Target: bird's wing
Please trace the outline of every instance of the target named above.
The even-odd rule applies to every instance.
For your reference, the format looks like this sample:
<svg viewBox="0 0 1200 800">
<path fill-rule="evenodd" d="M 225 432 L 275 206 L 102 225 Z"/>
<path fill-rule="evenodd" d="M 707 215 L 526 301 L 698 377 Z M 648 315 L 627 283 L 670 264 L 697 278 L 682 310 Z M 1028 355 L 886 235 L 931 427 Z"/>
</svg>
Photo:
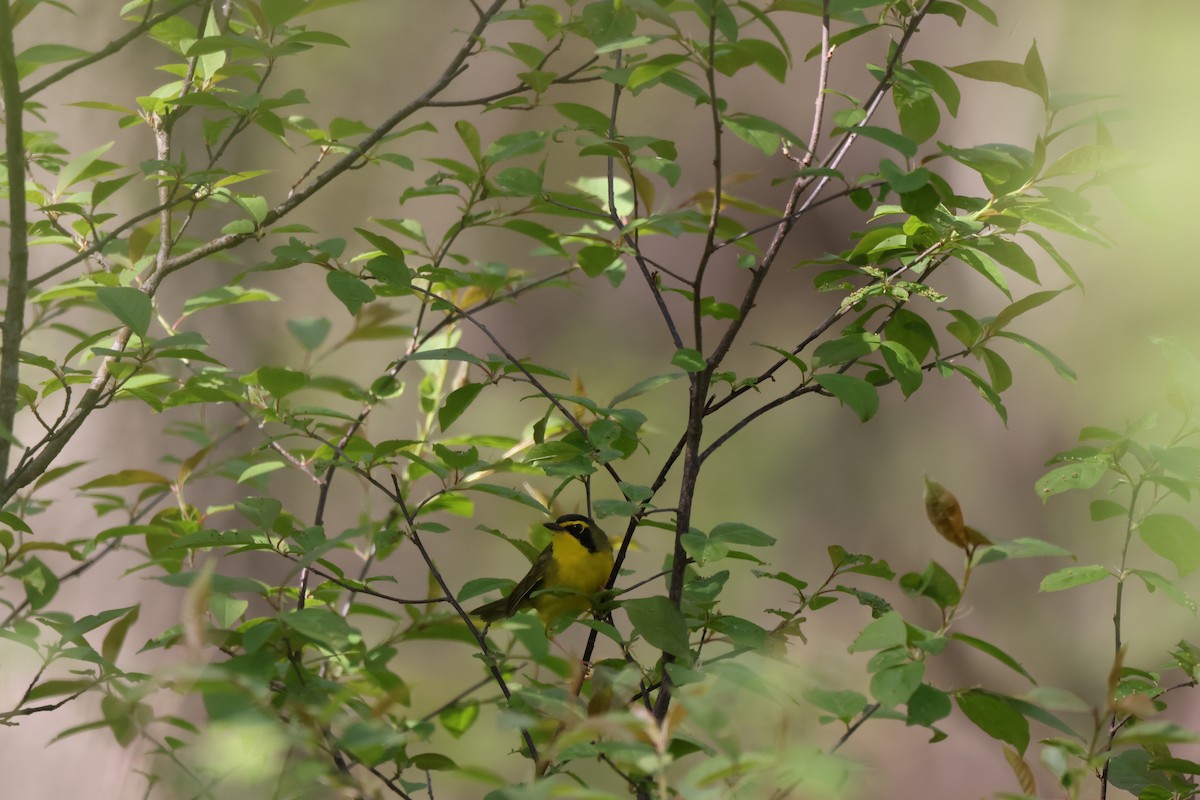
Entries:
<svg viewBox="0 0 1200 800">
<path fill-rule="evenodd" d="M 529 571 L 513 589 L 506 598 L 507 616 L 511 616 L 519 610 L 532 593 L 541 587 L 553 557 L 553 548 L 552 544 L 544 548 Z"/>
</svg>

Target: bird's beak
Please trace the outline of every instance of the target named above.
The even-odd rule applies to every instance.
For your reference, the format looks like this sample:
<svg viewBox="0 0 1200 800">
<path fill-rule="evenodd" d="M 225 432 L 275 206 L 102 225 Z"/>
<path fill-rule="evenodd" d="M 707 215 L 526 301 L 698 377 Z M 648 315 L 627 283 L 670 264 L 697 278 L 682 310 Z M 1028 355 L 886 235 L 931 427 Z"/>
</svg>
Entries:
<svg viewBox="0 0 1200 800">
<path fill-rule="evenodd" d="M 543 523 L 544 527 L 553 531 L 562 531 L 565 529 L 556 522 L 547 522 Z"/>
</svg>

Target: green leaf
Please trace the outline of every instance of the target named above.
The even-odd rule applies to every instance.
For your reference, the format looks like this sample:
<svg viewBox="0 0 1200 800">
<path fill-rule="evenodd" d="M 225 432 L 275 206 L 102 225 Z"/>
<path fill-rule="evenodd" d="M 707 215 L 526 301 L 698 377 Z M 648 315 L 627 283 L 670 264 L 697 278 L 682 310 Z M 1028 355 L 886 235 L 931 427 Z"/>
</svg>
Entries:
<svg viewBox="0 0 1200 800">
<path fill-rule="evenodd" d="M 476 447 L 472 446 L 461 452 L 452 449 L 441 444 L 434 444 L 431 449 L 443 463 L 452 470 L 463 470 L 473 466 L 478 462 L 478 451 Z"/>
<path fill-rule="evenodd" d="M 47 605 L 57 593 L 59 586 L 58 576 L 38 558 L 31 556 L 19 568 L 10 571 L 10 575 L 21 580 L 30 606 L 34 611 L 38 611 Z"/>
<path fill-rule="evenodd" d="M 963 246 L 954 251 L 955 256 L 969 265 L 986 278 L 1004 293 L 1011 302 L 1012 296 L 1005 278 L 999 267 L 990 256 L 978 249 Z"/>
<path fill-rule="evenodd" d="M 1037 76 L 1031 76 L 1024 64 L 995 60 L 973 62 L 948 68 L 952 71 L 969 78 L 982 81 L 1002 83 L 1030 91 L 1046 101 L 1044 75 L 1040 76 L 1044 85 L 1038 85 Z"/>
<path fill-rule="evenodd" d="M 656 80 L 669 73 L 675 72 L 677 67 L 688 60 L 686 56 L 679 54 L 663 54 L 651 58 L 638 64 L 629 75 L 627 86 L 629 90 L 633 91 L 644 85 Z M 596 133 L 606 133 L 608 128 L 608 117 L 604 114 L 603 125 Z M 580 120 L 570 117 L 573 121 L 580 122 Z"/>
<path fill-rule="evenodd" d="M 674 656 L 684 663 L 690 664 L 692 659 L 686 622 L 679 610 L 664 596 L 653 597 L 630 600 L 623 603 L 635 633 L 645 639 L 648 644 Z"/>
<path fill-rule="evenodd" d="M 70 695 L 95 686 L 96 682 L 90 679 L 78 680 L 59 679 L 55 680 L 45 680 L 32 687 L 23 697 L 24 703 L 32 703 L 46 698 Z"/>
<path fill-rule="evenodd" d="M 711 317 L 715 319 L 738 319 L 740 316 L 740 312 L 737 306 L 727 303 L 719 302 L 713 297 L 704 297 L 701 301 L 701 305 L 700 310 L 701 316 Z"/>
<path fill-rule="evenodd" d="M 921 316 L 904 308 L 899 308 L 884 329 L 887 339 L 900 344 L 912 353 L 913 357 L 920 363 L 930 352 L 935 350 L 937 342 L 936 336 L 928 322 Z"/>
<path fill-rule="evenodd" d="M 74 185 L 95 161 L 113 146 L 113 141 L 82 154 L 75 158 L 62 168 L 59 173 L 54 196 L 59 197 L 67 189 Z"/>
<path fill-rule="evenodd" d="M 702 354 L 698 350 L 687 348 L 681 348 L 676 351 L 671 360 L 672 364 L 681 368 L 688 372 L 698 372 L 702 371 L 707 367 L 707 363 Z"/>
<path fill-rule="evenodd" d="M 82 58 L 91 55 L 88 51 L 66 45 L 56 44 L 40 44 L 28 48 L 17 55 L 17 62 L 19 69 L 19 75 L 22 79 L 43 65 Z"/>
<path fill-rule="evenodd" d="M 880 23 L 870 23 L 837 33 L 829 37 L 829 43 L 833 48 L 880 28 Z M 822 52 L 822 46 L 819 42 L 806 53 L 804 60 L 808 61 Z M 816 3 L 813 11 L 817 16 L 821 15 L 820 3 Z"/>
<path fill-rule="evenodd" d="M 472 727 L 479 715 L 479 701 L 469 700 L 449 707 L 442 711 L 438 716 L 439 721 L 454 738 L 459 738 Z"/>
<path fill-rule="evenodd" d="M 1069 263 L 1061 255 L 1048 239 L 1037 231 L 1023 228 L 1020 232 L 1032 239 L 1046 251 L 1073 284 L 1082 288 L 1082 283 L 1077 274 Z"/>
<path fill-rule="evenodd" d="M 477 128 L 468 120 L 461 119 L 456 121 L 454 126 L 468 152 L 476 163 L 481 163 L 482 159 L 482 155 L 480 145 L 480 136 Z"/>
<path fill-rule="evenodd" d="M 267 461 L 252 465 L 243 470 L 238 477 L 236 482 L 240 484 L 266 474 L 285 468 L 287 465 L 282 461 L 274 460 L 272 461 Z"/>
<path fill-rule="evenodd" d="M 919 168 L 906 172 L 889 159 L 885 159 L 880 162 L 880 172 L 892 189 L 901 194 L 913 192 L 929 183 L 932 174 L 925 168 Z"/>
<path fill-rule="evenodd" d="M 1035 490 L 1044 500 L 1055 494 L 1074 489 L 1090 489 L 1098 483 L 1108 469 L 1108 462 L 1104 460 L 1073 462 L 1057 467 L 1035 482 Z"/>
<path fill-rule="evenodd" d="M 957 605 L 961 598 L 961 590 L 956 580 L 938 562 L 930 561 L 923 573 L 909 573 L 901 577 L 900 584 L 903 591 L 911 596 L 918 597 L 924 596 L 932 600 L 939 608 L 944 609 Z"/>
<path fill-rule="evenodd" d="M 1020 697 L 1023 699 L 1052 711 L 1060 711 L 1074 713 L 1087 713 L 1092 711 L 1092 706 L 1078 696 L 1067 690 L 1054 687 L 1044 687 L 1038 686 L 1031 689 Z"/>
<path fill-rule="evenodd" d="M 448 756 L 438 753 L 429 752 L 428 753 L 417 754 L 412 756 L 412 764 L 415 769 L 433 771 L 459 771 L 460 769 L 456 763 Z"/>
<path fill-rule="evenodd" d="M 34 533 L 24 520 L 15 514 L 5 511 L 0 511 L 0 523 L 8 527 L 13 530 L 29 534 Z"/>
<path fill-rule="evenodd" d="M 279 297 L 269 292 L 259 289 L 249 289 L 239 286 L 222 286 L 191 297 L 184 304 L 184 317 L 204 309 L 225 305 L 264 301 L 271 302 L 277 302 Z"/>
<path fill-rule="evenodd" d="M 994 351 L 985 347 L 978 351 L 986 367 L 991 385 L 995 392 L 1000 393 L 1008 389 L 1012 383 L 1012 372 L 1006 361 Z"/>
<path fill-rule="evenodd" d="M 837 338 L 824 342 L 816 348 L 813 354 L 813 367 L 837 365 L 861 358 L 877 350 L 880 345 L 880 339 L 876 334 L 868 333 L 847 333 Z"/>
<path fill-rule="evenodd" d="M 1125 516 L 1129 511 L 1122 505 L 1114 501 L 1106 499 L 1099 499 L 1092 502 L 1089 507 L 1091 520 L 1094 522 L 1102 521 L 1106 519 Z"/>
<path fill-rule="evenodd" d="M 305 373 L 280 367 L 265 366 L 259 368 L 254 374 L 260 386 L 277 398 L 281 398 L 305 386 L 309 381 L 309 376 Z"/>
<path fill-rule="evenodd" d="M 317 350 L 327 337 L 332 327 L 331 321 L 324 317 L 289 319 L 286 323 L 288 330 L 302 347 L 309 352 Z"/>
<path fill-rule="evenodd" d="M 927 141 L 937 133 L 941 125 L 941 115 L 936 101 L 930 96 L 912 97 L 904 101 L 898 92 L 894 95 L 901 131 L 906 137 L 919 144 Z"/>
<path fill-rule="evenodd" d="M 664 374 L 644 379 L 633 386 L 617 394 L 608 402 L 608 407 L 612 408 L 627 400 L 631 399 L 671 382 L 681 377 L 681 373 Z"/>
<path fill-rule="evenodd" d="M 991 545 L 984 548 L 979 558 L 979 564 L 985 564 L 1012 558 L 1052 557 L 1069 557 L 1074 556 L 1069 550 L 1032 537 L 1020 537 L 1016 539 L 994 541 Z"/>
<path fill-rule="evenodd" d="M 855 126 L 849 129 L 850 133 L 861 135 L 879 142 L 895 149 L 907 158 L 914 158 L 918 150 L 918 144 L 908 137 L 889 129 L 870 126 Z"/>
<path fill-rule="evenodd" d="M 981 691 L 970 691 L 957 696 L 957 702 L 959 707 L 971 722 L 991 737 L 1011 745 L 1022 755 L 1028 746 L 1030 735 L 1028 721 L 1005 697 Z"/>
<path fill-rule="evenodd" d="M 886 668 L 875 673 L 870 680 L 871 693 L 884 708 L 892 708 L 909 700 L 923 681 L 925 670 L 925 662 L 910 662 Z"/>
<path fill-rule="evenodd" d="M 468 383 L 449 393 L 443 405 L 438 412 L 439 427 L 443 432 L 467 410 L 483 389 L 486 384 L 478 383 Z"/>
<path fill-rule="evenodd" d="M 906 724 L 930 727 L 938 721 L 948 716 L 952 710 L 952 703 L 948 694 L 925 683 L 921 683 L 909 698 L 907 702 L 907 715 Z"/>
<path fill-rule="evenodd" d="M 748 143 L 758 148 L 766 155 L 773 153 L 779 146 L 781 139 L 803 148 L 804 139 L 796 133 L 769 119 L 752 114 L 736 113 L 723 116 L 722 120 L 730 131 Z"/>
<path fill-rule="evenodd" d="M 1017 317 L 1052 300 L 1066 290 L 1062 289 L 1036 292 L 1018 300 L 1001 310 L 989 324 L 990 329 L 996 331 L 1002 330 Z"/>
<path fill-rule="evenodd" d="M 287 611 L 280 615 L 280 621 L 290 629 L 320 645 L 324 646 L 335 652 L 342 652 L 361 642 L 361 636 L 343 618 L 328 607 L 309 607 L 302 609 Z"/>
<path fill-rule="evenodd" d="M 776 544 L 776 539 L 753 527 L 743 523 L 733 522 L 719 523 L 709 534 L 709 538 L 715 542 L 756 547 L 768 547 Z"/>
<path fill-rule="evenodd" d="M 899 342 L 888 339 L 881 342 L 883 358 L 889 370 L 899 385 L 906 399 L 919 389 L 923 381 L 923 371 L 920 363 L 909 349 Z"/>
<path fill-rule="evenodd" d="M 1152 514 L 1143 519 L 1137 528 L 1143 540 L 1152 551 L 1174 564 L 1182 578 L 1200 567 L 1200 532 L 1186 519 L 1180 516 L 1171 514 Z"/>
<path fill-rule="evenodd" d="M 958 88 L 953 78 L 941 67 L 931 62 L 919 60 L 913 60 L 906 64 L 930 84 L 934 91 L 942 100 L 951 116 L 956 117 L 958 112 L 961 96 Z"/>
<path fill-rule="evenodd" d="M 780 355 L 783 359 L 797 368 L 803 373 L 807 372 L 807 365 L 795 355 L 787 350 L 776 346 L 759 342 L 753 342 L 752 346 L 762 347 L 770 350 Z"/>
<path fill-rule="evenodd" d="M 145 337 L 153 312 L 151 299 L 144 292 L 132 287 L 99 287 L 96 295 L 103 305 L 136 334 L 140 337 Z"/>
<path fill-rule="evenodd" d="M 855 412 L 864 423 L 878 411 L 879 399 L 876 388 L 862 379 L 850 375 L 829 373 L 814 376 L 815 382 Z"/>
<path fill-rule="evenodd" d="M 977 247 L 985 252 L 1000 264 L 1032 282 L 1040 284 L 1036 263 L 1020 244 L 1011 241 L 1000 239 L 985 239 L 975 243 Z"/>
<path fill-rule="evenodd" d="M 463 487 L 464 490 L 485 492 L 532 508 L 545 514 L 549 510 L 540 502 L 523 491 L 515 488 L 485 483 L 471 483 Z"/>
<path fill-rule="evenodd" d="M 1129 160 L 1129 156 L 1109 146 L 1090 144 L 1075 148 L 1057 159 L 1045 169 L 1039 177 L 1039 181 L 1060 176 L 1088 173 L 1106 172 L 1122 165 Z"/>
<path fill-rule="evenodd" d="M 1141 578 L 1149 592 L 1160 590 L 1172 600 L 1195 615 L 1198 610 L 1195 601 L 1180 587 L 1175 583 L 1157 573 L 1146 570 L 1132 569 L 1128 571 Z"/>
<path fill-rule="evenodd" d="M 1076 374 L 1070 367 L 1057 356 L 1040 344 L 1022 335 L 1007 331 L 1002 331 L 996 335 L 1019 343 L 1034 351 L 1049 363 L 1059 376 L 1072 382 L 1076 381 Z"/>
<path fill-rule="evenodd" d="M 541 152 L 544 148 L 548 132 L 535 130 L 530 130 L 502 136 L 493 141 L 486 151 L 485 159 L 488 164 L 494 164 L 501 161 Z"/>
<path fill-rule="evenodd" d="M 816 688 L 810 688 L 803 693 L 804 699 L 818 708 L 831 714 L 838 719 L 848 723 L 868 706 L 868 699 L 859 692 L 847 690 L 838 691 Z"/>
<path fill-rule="evenodd" d="M 1056 571 L 1046 576 L 1040 583 L 1039 592 L 1054 592 L 1092 583 L 1111 577 L 1109 569 L 1101 565 L 1089 565 L 1085 566 L 1071 566 Z"/>
<path fill-rule="evenodd" d="M 415 361 L 438 361 L 442 360 L 453 361 L 462 361 L 482 367 L 485 363 L 476 356 L 466 351 L 456 347 L 438 348 L 417 351 L 406 356 L 406 360 Z"/>
<path fill-rule="evenodd" d="M 989 655 L 1020 674 L 1032 683 L 1037 683 L 1029 672 L 1014 658 L 998 647 L 984 640 L 961 633 L 950 634 L 950 638 L 965 644 Z"/>
<path fill-rule="evenodd" d="M 1191 744 L 1200 740 L 1200 735 L 1170 722 L 1154 720 L 1155 721 L 1137 721 L 1127 727 L 1114 738 L 1113 747 L 1135 744 L 1157 748 L 1172 744 Z"/>
<path fill-rule="evenodd" d="M 1190 483 L 1200 482 L 1200 448 L 1185 446 L 1178 446 L 1167 448 L 1151 446 L 1150 451 L 1154 457 L 1162 466 Z"/>
<path fill-rule="evenodd" d="M 881 650 L 902 646 L 907 643 L 907 628 L 903 619 L 898 612 L 893 611 L 885 614 L 872 622 L 865 627 L 849 648 L 849 653 Z"/>
<path fill-rule="evenodd" d="M 564 102 L 554 104 L 554 109 L 581 128 L 601 136 L 606 136 L 610 125 L 609 115 L 589 106 L 574 103 Z M 676 56 L 678 63 L 686 60 L 686 56 Z M 644 62 L 635 69 L 634 75 L 647 63 Z M 634 89 L 632 82 L 635 76 L 631 76 L 629 88 Z"/>
<path fill-rule="evenodd" d="M 342 271 L 332 271 L 327 273 L 326 280 L 329 291 L 344 304 L 351 315 L 356 315 L 362 306 L 375 300 L 376 296 L 375 292 L 361 279 Z"/>
<path fill-rule="evenodd" d="M 168 487 L 172 481 L 159 474 L 145 470 L 131 469 L 109 474 L 85 483 L 78 488 L 82 490 L 89 490 L 98 488 L 121 487 L 143 484 L 159 484 Z"/>
<path fill-rule="evenodd" d="M 957 0 L 960 4 L 974 12 L 986 21 L 993 26 L 998 26 L 998 21 L 997 16 L 993 10 L 980 0 Z"/>
<path fill-rule="evenodd" d="M 1049 107 L 1049 90 L 1047 77 L 1037 49 L 1036 41 L 1034 41 L 1027 54 L 1023 65 L 1028 79 L 1037 94 L 1042 98 L 1044 103 Z"/>
<path fill-rule="evenodd" d="M 597 519 L 601 519 L 614 516 L 631 516 L 637 513 L 638 509 L 637 505 L 626 500 L 606 499 L 597 499 L 593 505 L 593 510 Z"/>
</svg>

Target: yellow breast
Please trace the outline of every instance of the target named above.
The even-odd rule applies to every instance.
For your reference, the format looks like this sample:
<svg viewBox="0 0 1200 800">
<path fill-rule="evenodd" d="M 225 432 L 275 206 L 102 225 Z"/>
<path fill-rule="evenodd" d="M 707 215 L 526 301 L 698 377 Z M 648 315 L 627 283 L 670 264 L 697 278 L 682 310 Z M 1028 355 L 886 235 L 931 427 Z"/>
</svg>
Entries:
<svg viewBox="0 0 1200 800">
<path fill-rule="evenodd" d="M 563 588 L 592 595 L 604 587 L 613 566 L 612 550 L 608 549 L 593 553 L 583 546 L 576 538 L 565 532 L 556 532 L 552 540 L 553 558 L 547 569 L 542 585 L 543 589 Z M 546 592 L 534 598 L 533 605 L 544 619 L 549 619 L 569 611 L 584 610 L 590 607 L 588 598 L 573 594 L 555 594 Z"/>
</svg>

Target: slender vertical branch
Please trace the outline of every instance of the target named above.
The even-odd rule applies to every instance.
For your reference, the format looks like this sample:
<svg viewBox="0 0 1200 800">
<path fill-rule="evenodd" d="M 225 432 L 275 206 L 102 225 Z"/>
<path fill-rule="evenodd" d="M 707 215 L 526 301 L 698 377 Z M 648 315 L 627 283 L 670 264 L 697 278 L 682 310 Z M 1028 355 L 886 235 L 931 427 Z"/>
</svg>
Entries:
<svg viewBox="0 0 1200 800">
<path fill-rule="evenodd" d="M 620 234 L 622 238 L 633 253 L 633 257 L 652 295 L 677 349 L 683 347 L 683 342 L 660 289 L 655 276 L 651 272 L 646 258 L 642 255 L 640 247 L 640 234 L 635 230 L 632 234 L 628 233 Z M 609 156 L 607 160 L 608 204 L 609 219 L 619 232 L 626 224 L 617 210 L 615 192 L 615 157 Z M 609 140 L 616 140 L 618 133 L 617 118 L 623 86 L 619 83 L 614 83 L 610 113 L 608 135 Z M 627 166 L 631 173 L 631 183 L 633 187 L 635 202 L 633 213 L 637 213 L 636 181 L 632 177 L 633 168 L 627 159 Z M 616 66 L 619 71 L 622 61 L 622 54 L 619 50 L 616 56 Z"/>
<path fill-rule="evenodd" d="M 703 353 L 702 294 L 703 282 L 707 268 L 716 250 L 715 244 L 716 232 L 720 222 L 723 199 L 723 166 L 722 135 L 723 127 L 717 95 L 715 62 L 716 54 L 716 9 L 712 8 L 708 22 L 708 48 L 705 70 L 711 120 L 711 130 L 713 153 L 713 199 L 706 231 L 704 246 L 694 280 L 692 296 L 694 336 L 694 348 Z M 720 358 L 709 361 L 707 374 L 711 375 Z"/>
<path fill-rule="evenodd" d="M 1114 607 L 1113 621 L 1114 641 L 1114 663 L 1121 658 L 1121 654 L 1125 645 L 1122 629 L 1123 599 L 1128 553 L 1137 522 L 1136 511 L 1139 496 L 1143 483 L 1139 481 L 1135 482 L 1131 481 L 1132 489 L 1126 519 L 1126 528 L 1121 557 Z M 1111 750 L 1117 733 L 1121 724 L 1118 712 L 1113 710 L 1110 717 L 1106 750 Z M 1106 759 L 1100 775 L 1100 800 L 1106 800 L 1109 782 L 1110 759 Z"/>
<path fill-rule="evenodd" d="M 802 167 L 806 168 L 811 166 L 819 143 L 822 126 L 825 100 L 828 84 L 829 66 L 833 53 L 830 43 L 830 25 L 829 0 L 823 0 L 822 11 L 821 57 L 819 68 L 818 85 L 814 105 L 814 116 L 806 152 L 800 162 Z"/>
<path fill-rule="evenodd" d="M 783 243 L 803 214 L 815 205 L 817 199 L 830 180 L 829 175 L 823 175 L 813 181 L 807 176 L 802 176 L 794 183 L 779 224 L 772 239 L 758 265 L 752 271 L 752 278 L 739 309 L 739 315 L 731 322 L 709 360 L 722 358 L 732 345 L 739 333 L 749 312 L 753 307 L 769 271 L 781 251 Z M 935 1 L 927 0 L 905 25 L 904 33 L 894 47 L 880 80 L 863 107 L 865 115 L 856 127 L 868 124 L 890 89 L 896 67 L 901 61 L 908 44 Z M 840 164 L 859 135 L 851 128 L 822 162 L 821 166 L 834 170 Z M 800 202 L 807 190 L 807 197 Z"/>
<path fill-rule="evenodd" d="M 0 80 L 3 84 L 6 163 L 8 190 L 9 265 L 6 304 L 0 347 L 0 436 L 10 436 L 13 432 L 19 383 L 19 355 L 24 326 L 24 311 L 28 288 L 28 248 L 26 223 L 25 162 L 23 135 L 23 103 L 16 60 L 11 13 L 7 2 L 0 2 Z M 0 477 L 7 481 L 10 451 L 10 441 L 0 441 Z"/>
</svg>

